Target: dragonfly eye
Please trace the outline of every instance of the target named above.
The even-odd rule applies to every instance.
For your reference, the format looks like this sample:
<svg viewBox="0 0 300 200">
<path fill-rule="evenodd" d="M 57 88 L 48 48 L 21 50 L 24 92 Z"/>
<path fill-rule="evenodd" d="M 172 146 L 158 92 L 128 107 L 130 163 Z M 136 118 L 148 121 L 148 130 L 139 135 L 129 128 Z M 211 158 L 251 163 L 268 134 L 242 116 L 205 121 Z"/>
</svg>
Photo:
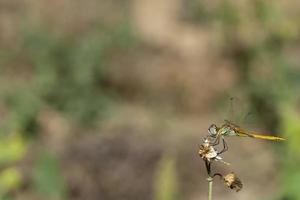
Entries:
<svg viewBox="0 0 300 200">
<path fill-rule="evenodd" d="M 213 124 L 209 127 L 208 131 L 211 136 L 216 136 L 217 134 L 217 126 L 214 124 Z"/>
</svg>

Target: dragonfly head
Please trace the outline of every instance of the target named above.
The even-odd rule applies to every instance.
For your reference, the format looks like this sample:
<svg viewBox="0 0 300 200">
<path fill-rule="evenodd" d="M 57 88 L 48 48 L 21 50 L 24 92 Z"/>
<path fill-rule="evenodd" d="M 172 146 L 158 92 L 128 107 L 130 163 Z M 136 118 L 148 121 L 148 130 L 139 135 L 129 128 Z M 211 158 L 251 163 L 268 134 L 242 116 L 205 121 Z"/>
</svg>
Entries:
<svg viewBox="0 0 300 200">
<path fill-rule="evenodd" d="M 213 124 L 208 128 L 208 132 L 211 137 L 216 137 L 217 135 L 218 129 L 216 125 L 214 124 Z"/>
</svg>

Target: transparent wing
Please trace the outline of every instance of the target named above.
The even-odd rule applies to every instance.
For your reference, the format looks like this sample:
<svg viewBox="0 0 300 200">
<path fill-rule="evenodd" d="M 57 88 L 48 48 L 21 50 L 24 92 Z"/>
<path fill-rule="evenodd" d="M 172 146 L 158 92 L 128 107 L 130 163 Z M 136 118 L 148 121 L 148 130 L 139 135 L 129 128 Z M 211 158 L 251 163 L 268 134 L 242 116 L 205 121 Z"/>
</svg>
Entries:
<svg viewBox="0 0 300 200">
<path fill-rule="evenodd" d="M 247 99 L 246 98 L 234 97 L 230 97 L 229 99 L 228 106 L 228 110 L 226 113 L 225 119 L 233 124 L 234 123 L 244 127 L 248 127 L 249 123 L 250 125 L 250 120 L 253 121 L 254 116 L 250 111 L 251 107 Z"/>
</svg>

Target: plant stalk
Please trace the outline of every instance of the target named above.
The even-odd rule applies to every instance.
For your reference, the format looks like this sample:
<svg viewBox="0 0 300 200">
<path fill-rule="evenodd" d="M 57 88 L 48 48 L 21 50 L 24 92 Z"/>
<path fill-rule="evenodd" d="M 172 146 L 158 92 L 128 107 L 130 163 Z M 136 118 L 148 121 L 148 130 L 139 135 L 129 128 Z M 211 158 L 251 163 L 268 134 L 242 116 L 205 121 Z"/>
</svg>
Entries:
<svg viewBox="0 0 300 200">
<path fill-rule="evenodd" d="M 208 184 L 209 182 L 208 187 L 208 200 L 212 200 L 212 193 L 213 179 L 214 178 L 211 177 L 207 178 Z"/>
</svg>

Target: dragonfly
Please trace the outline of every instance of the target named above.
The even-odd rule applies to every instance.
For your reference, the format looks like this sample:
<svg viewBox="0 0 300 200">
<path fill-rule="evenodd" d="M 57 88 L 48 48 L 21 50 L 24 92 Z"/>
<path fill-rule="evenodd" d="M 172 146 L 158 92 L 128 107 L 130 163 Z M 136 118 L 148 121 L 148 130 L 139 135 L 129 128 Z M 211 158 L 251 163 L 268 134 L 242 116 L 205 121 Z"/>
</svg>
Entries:
<svg viewBox="0 0 300 200">
<path fill-rule="evenodd" d="M 214 146 L 219 144 L 220 140 L 222 140 L 223 146 L 223 150 L 219 152 L 219 154 L 224 152 L 228 150 L 228 147 L 226 143 L 224 138 L 228 136 L 251 137 L 250 138 L 269 140 L 274 141 L 282 141 L 286 139 L 280 137 L 268 135 L 261 134 L 253 131 L 246 130 L 237 125 L 230 121 L 226 120 L 224 121 L 226 122 L 219 127 L 217 125 L 213 124 L 209 127 L 208 132 L 210 137 L 215 139 L 212 144 Z"/>
</svg>

